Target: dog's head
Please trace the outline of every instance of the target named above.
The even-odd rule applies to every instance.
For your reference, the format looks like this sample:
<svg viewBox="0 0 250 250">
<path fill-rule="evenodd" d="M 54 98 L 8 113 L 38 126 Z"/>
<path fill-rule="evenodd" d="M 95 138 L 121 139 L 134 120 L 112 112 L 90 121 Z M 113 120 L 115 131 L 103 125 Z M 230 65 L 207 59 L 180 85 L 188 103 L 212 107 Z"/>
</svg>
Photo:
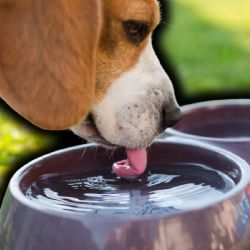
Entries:
<svg viewBox="0 0 250 250">
<path fill-rule="evenodd" d="M 91 141 L 99 142 L 107 146 L 120 145 L 129 148 L 139 148 L 147 146 L 151 143 L 154 137 L 177 121 L 180 115 L 179 108 L 175 98 L 172 83 L 160 64 L 153 50 L 151 43 L 151 37 L 154 30 L 160 21 L 160 13 L 158 4 L 156 0 L 115 0 L 40 1 L 2 1 L 0 3 L 0 79 L 0 95 L 18 112 L 35 124 L 46 129 L 62 129 L 71 127 L 75 133 Z"/>
</svg>

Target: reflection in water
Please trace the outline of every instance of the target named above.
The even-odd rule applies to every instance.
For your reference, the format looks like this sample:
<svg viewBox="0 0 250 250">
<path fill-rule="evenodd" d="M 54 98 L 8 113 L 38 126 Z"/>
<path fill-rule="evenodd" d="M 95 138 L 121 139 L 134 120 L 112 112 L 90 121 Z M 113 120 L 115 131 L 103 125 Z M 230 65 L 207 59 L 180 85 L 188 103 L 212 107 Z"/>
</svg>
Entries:
<svg viewBox="0 0 250 250">
<path fill-rule="evenodd" d="M 150 171 L 147 172 L 138 179 L 132 180 L 128 180 L 118 177 L 111 173 L 109 169 L 86 173 L 64 174 L 43 175 L 35 182 L 30 186 L 26 193 L 27 197 L 35 202 L 48 207 L 53 207 L 60 210 L 65 210 L 77 212 L 84 214 L 113 215 L 123 215 L 134 216 L 150 214 L 170 214 L 177 213 L 182 210 L 190 209 L 200 205 L 203 202 L 210 201 L 221 196 L 226 192 L 233 187 L 234 183 L 229 177 L 221 173 L 199 164 L 184 163 L 182 164 L 160 165 L 154 165 L 149 167 Z"/>
</svg>

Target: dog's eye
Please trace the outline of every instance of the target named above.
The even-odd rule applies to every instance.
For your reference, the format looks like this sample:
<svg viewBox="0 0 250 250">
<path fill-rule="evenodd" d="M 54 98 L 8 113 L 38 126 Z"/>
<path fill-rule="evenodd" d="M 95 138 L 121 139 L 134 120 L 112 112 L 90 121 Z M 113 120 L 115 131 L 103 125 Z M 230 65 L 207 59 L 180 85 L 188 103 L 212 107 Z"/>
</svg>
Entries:
<svg viewBox="0 0 250 250">
<path fill-rule="evenodd" d="M 130 20 L 124 22 L 123 25 L 126 35 L 129 41 L 135 44 L 138 44 L 144 40 L 144 39 L 147 35 L 149 31 L 149 26 L 146 22 Z"/>
</svg>

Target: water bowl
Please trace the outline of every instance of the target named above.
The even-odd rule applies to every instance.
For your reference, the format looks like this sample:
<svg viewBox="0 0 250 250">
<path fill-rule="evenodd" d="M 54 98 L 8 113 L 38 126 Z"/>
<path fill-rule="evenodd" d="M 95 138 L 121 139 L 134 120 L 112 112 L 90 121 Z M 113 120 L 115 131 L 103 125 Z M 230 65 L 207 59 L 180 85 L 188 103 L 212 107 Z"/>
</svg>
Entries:
<svg viewBox="0 0 250 250">
<path fill-rule="evenodd" d="M 209 101 L 187 105 L 181 107 L 182 113 L 182 119 L 172 128 L 167 129 L 166 134 L 161 137 L 166 137 L 169 135 L 174 135 L 197 140 L 216 145 L 229 150 L 237 154 L 243 158 L 250 164 L 250 99 L 232 99 L 230 100 L 223 100 Z"/>
<path fill-rule="evenodd" d="M 55 152 L 37 159 L 29 163 L 16 172 L 10 182 L 0 211 L 0 249 L 13 250 L 79 250 L 126 250 L 131 249 L 136 250 L 148 249 L 152 250 L 167 249 L 175 250 L 202 249 L 240 249 L 244 246 L 250 247 L 250 223 L 249 219 L 250 211 L 250 169 L 245 161 L 231 152 L 213 146 L 190 140 L 172 137 L 168 141 L 158 140 L 148 151 L 148 167 L 146 173 L 135 180 L 128 180 L 119 178 L 111 172 L 112 163 L 125 157 L 124 149 L 117 149 L 113 153 L 92 144 L 79 146 Z"/>
</svg>

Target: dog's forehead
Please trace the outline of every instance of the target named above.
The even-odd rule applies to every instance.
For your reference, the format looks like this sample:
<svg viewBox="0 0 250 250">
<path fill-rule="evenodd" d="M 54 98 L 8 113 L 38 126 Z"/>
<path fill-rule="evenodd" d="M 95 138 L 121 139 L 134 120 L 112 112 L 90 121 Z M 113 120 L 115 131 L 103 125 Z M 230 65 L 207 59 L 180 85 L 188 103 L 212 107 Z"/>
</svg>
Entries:
<svg viewBox="0 0 250 250">
<path fill-rule="evenodd" d="M 155 26 L 159 23 L 160 19 L 160 15 L 159 4 L 157 0 L 104 0 L 105 8 L 109 13 L 113 17 L 118 19 L 121 21 L 132 20 L 136 20 L 145 21 L 150 23 Z"/>
</svg>

